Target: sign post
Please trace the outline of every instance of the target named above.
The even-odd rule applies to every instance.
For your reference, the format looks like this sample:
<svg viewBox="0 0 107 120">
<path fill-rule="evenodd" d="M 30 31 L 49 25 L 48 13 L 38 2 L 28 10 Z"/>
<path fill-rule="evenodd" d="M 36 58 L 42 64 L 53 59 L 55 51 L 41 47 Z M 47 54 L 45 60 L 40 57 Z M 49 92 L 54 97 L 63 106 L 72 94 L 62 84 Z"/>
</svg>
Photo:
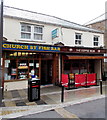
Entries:
<svg viewBox="0 0 107 120">
<path fill-rule="evenodd" d="M 3 0 L 0 0 L 0 107 L 2 102 L 3 91 L 1 90 L 3 90 L 2 87 L 3 87 L 2 84 L 2 64 L 1 66 L 2 58 L 2 47 L 3 33 Z"/>
</svg>

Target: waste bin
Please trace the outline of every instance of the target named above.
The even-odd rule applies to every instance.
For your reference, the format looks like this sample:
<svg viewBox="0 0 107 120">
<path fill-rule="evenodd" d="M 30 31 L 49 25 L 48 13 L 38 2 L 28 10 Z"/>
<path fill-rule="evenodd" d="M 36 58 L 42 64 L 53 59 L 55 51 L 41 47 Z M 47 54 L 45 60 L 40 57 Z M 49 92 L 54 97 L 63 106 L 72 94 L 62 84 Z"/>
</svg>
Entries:
<svg viewBox="0 0 107 120">
<path fill-rule="evenodd" d="M 30 102 L 38 100 L 40 100 L 40 79 L 35 78 L 32 78 L 28 79 L 28 99 Z"/>
</svg>

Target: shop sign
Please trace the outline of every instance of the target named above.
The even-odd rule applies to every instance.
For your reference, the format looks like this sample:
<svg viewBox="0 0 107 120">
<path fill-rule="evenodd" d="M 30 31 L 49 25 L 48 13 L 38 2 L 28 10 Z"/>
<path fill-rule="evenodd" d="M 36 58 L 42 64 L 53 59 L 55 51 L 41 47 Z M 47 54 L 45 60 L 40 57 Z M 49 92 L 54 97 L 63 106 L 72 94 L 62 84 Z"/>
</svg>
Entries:
<svg viewBox="0 0 107 120">
<path fill-rule="evenodd" d="M 104 53 L 106 51 L 99 49 L 91 49 L 85 48 L 87 49 L 83 48 L 85 49 L 79 48 L 69 48 L 69 52 L 82 53 Z"/>
<path fill-rule="evenodd" d="M 101 50 L 95 49 L 71 49 L 73 48 L 69 49 L 69 51 L 77 52 L 84 53 L 97 53 L 95 52 L 100 53 L 101 53 Z"/>
<path fill-rule="evenodd" d="M 49 52 L 47 51 L 52 52 L 60 52 L 60 47 L 54 46 L 47 46 L 35 45 L 31 45 L 21 44 L 7 43 L 3 43 L 2 48 L 4 50 L 17 50 L 30 51 L 45 51 Z"/>
<path fill-rule="evenodd" d="M 58 38 L 58 27 L 56 30 L 55 28 L 52 32 L 52 39 L 56 38 L 57 36 Z"/>
</svg>

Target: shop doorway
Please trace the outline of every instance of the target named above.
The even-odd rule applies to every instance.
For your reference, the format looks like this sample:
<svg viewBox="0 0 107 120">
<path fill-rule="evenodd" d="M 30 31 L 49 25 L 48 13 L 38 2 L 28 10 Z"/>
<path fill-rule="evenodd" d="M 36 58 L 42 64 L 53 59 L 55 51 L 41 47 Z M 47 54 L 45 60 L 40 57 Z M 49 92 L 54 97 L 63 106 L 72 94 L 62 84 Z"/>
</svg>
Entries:
<svg viewBox="0 0 107 120">
<path fill-rule="evenodd" d="M 42 60 L 41 63 L 41 85 L 52 84 L 52 60 Z"/>
</svg>

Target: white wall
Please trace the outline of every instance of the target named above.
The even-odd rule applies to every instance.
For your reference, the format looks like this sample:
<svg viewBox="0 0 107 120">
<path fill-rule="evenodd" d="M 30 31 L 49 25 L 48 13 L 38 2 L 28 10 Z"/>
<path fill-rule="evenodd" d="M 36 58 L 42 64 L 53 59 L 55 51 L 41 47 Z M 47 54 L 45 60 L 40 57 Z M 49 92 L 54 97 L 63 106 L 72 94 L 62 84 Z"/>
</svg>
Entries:
<svg viewBox="0 0 107 120">
<path fill-rule="evenodd" d="M 104 40 L 103 42 L 104 38 L 103 40 L 103 34 L 94 33 L 81 31 L 71 29 L 63 28 L 63 42 L 64 42 L 66 46 L 76 46 L 75 43 L 75 33 L 82 33 L 82 44 L 79 46 L 90 47 L 94 47 L 93 44 L 93 39 L 94 35 L 100 36 L 99 39 L 100 37 L 99 42 L 99 48 L 101 45 L 104 46 Z"/>
<path fill-rule="evenodd" d="M 11 18 L 8 18 L 4 19 L 4 23 L 3 21 L 4 25 L 4 30 L 3 28 L 4 32 L 4 38 L 5 36 L 8 40 L 12 41 L 19 40 L 20 36 L 20 22 L 19 24 L 18 20 L 10 19 Z"/>
<path fill-rule="evenodd" d="M 58 26 L 43 24 L 26 21 L 23 21 L 15 19 L 9 18 L 4 18 L 4 37 L 6 37 L 9 41 L 13 41 L 22 42 L 24 43 L 24 41 L 20 41 L 20 22 L 23 22 L 36 25 L 40 25 L 44 26 L 43 29 L 43 41 L 40 42 L 36 41 L 37 42 L 31 41 L 27 41 L 29 42 L 37 44 L 50 44 L 60 42 L 64 43 L 65 46 L 76 46 L 75 43 L 75 32 L 80 33 L 82 33 L 82 42 L 81 46 L 88 47 L 94 47 L 93 44 L 93 36 L 96 35 L 100 36 L 99 43 L 99 48 L 101 45 L 104 46 L 103 35 L 103 34 L 94 33 L 81 31 L 76 30 L 68 28 L 62 28 Z M 52 30 L 56 29 L 57 28 L 58 28 L 59 34 L 60 35 L 56 38 L 52 40 L 51 35 Z M 27 42 L 26 40 L 25 42 Z"/>
<path fill-rule="evenodd" d="M 20 23 L 22 22 L 30 24 L 39 25 L 43 26 L 43 41 L 38 42 L 40 41 L 34 41 L 26 40 L 25 42 L 30 42 L 38 44 L 52 44 L 51 31 L 59 27 L 51 25 L 37 23 L 25 21 L 21 21 L 16 19 L 8 18 L 4 18 L 4 37 L 5 37 L 10 41 L 23 42 L 24 43 L 24 41 L 21 41 L 20 34 Z M 56 38 L 52 41 L 55 43 L 59 41 L 60 39 L 60 34 L 59 37 Z"/>
</svg>

